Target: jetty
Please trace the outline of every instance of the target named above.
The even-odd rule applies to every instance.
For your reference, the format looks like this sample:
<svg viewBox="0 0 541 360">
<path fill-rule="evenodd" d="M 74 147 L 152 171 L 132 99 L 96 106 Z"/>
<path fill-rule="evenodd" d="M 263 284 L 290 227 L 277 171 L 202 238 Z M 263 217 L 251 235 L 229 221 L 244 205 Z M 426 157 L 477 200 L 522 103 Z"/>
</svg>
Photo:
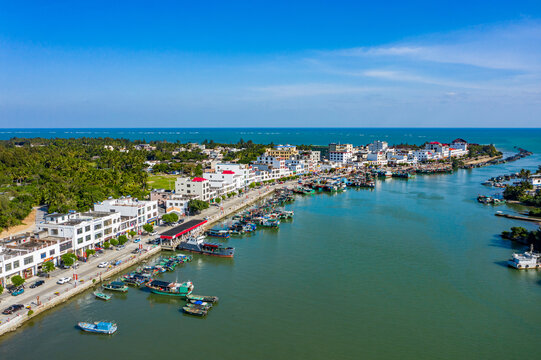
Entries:
<svg viewBox="0 0 541 360">
<path fill-rule="evenodd" d="M 496 216 L 503 217 L 511 219 L 526 221 L 532 222 L 536 222 L 541 224 L 541 218 L 535 217 L 531 217 L 515 215 L 502 213 L 497 212 L 495 215 Z"/>
</svg>

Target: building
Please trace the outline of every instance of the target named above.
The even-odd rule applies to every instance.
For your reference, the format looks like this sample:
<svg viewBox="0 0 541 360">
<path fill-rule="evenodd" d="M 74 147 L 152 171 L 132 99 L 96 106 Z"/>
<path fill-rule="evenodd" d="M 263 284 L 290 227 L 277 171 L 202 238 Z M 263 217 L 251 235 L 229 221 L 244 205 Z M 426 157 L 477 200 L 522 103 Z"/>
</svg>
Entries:
<svg viewBox="0 0 541 360">
<path fill-rule="evenodd" d="M 123 217 L 131 222 L 136 231 L 139 231 L 144 224 L 155 224 L 158 219 L 158 200 L 140 200 L 129 197 L 124 197 L 119 199 L 110 199 L 99 202 L 94 205 L 94 210 L 100 212 L 112 213 L 117 212 Z"/>
<path fill-rule="evenodd" d="M 388 149 L 388 143 L 384 141 L 381 141 L 377 140 L 372 143 L 368 145 L 368 151 L 372 153 L 378 152 L 385 151 Z"/>
<path fill-rule="evenodd" d="M 273 148 L 266 149 L 266 154 L 273 157 L 282 158 L 289 158 L 298 154 L 298 150 L 297 150 L 296 146 L 290 145 L 278 145 Z"/>
<path fill-rule="evenodd" d="M 330 151 L 329 154 L 329 161 L 337 163 L 344 164 L 348 163 L 353 157 L 353 153 L 349 151 Z"/>
<path fill-rule="evenodd" d="M 209 201 L 214 198 L 215 194 L 211 189 L 210 182 L 208 179 L 201 177 L 187 178 L 183 178 L 179 177 L 176 181 L 175 186 L 176 194 L 182 195 L 186 198 L 198 199 L 204 201 Z"/>
<path fill-rule="evenodd" d="M 386 153 L 382 151 L 378 152 L 372 153 L 367 154 L 366 159 L 366 160 L 369 164 L 376 165 L 387 165 L 388 162 Z"/>
<path fill-rule="evenodd" d="M 531 175 L 527 180 L 534 188 L 538 188 L 541 187 L 541 174 L 533 174 L 535 175 Z"/>
<path fill-rule="evenodd" d="M 84 256 L 85 249 L 92 249 L 96 246 L 101 246 L 104 242 L 120 235 L 134 228 L 130 226 L 129 219 L 122 219 L 121 214 L 117 212 L 109 212 L 89 211 L 91 212 L 62 214 L 49 214 L 45 216 L 44 222 L 37 224 L 37 231 L 46 233 L 46 236 L 58 238 L 57 237 L 68 239 L 72 242 L 70 249 L 78 256 Z M 124 224 L 124 229 L 122 229 L 122 224 Z"/>
<path fill-rule="evenodd" d="M 59 262 L 60 256 L 72 249 L 72 240 L 60 237 L 49 237 L 45 231 L 40 233 L 27 233 L 0 240 L 0 284 L 4 287 L 11 282 L 8 280 L 15 275 L 19 275 L 26 279 L 38 274 L 41 270 L 44 262 L 51 261 L 57 266 Z"/>
<path fill-rule="evenodd" d="M 353 151 L 353 146 L 352 144 L 348 144 L 332 143 L 330 144 L 329 145 L 329 152 L 348 152 L 352 153 Z"/>
</svg>

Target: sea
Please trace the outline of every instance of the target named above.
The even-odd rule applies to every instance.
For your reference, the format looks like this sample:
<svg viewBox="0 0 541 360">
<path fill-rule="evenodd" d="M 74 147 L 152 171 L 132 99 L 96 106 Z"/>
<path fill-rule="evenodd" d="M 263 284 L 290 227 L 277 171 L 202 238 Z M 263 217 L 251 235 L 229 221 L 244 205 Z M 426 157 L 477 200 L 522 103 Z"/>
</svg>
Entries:
<svg viewBox="0 0 541 360">
<path fill-rule="evenodd" d="M 13 130 L 2 130 L 2 138 L 39 136 L 43 137 L 104 136 L 146 140 L 235 142 L 241 139 L 267 143 L 322 144 L 337 142 L 364 144 L 379 139 L 394 143 L 423 143 L 427 141 L 449 141 L 459 137 L 473 143 L 493 143 L 508 155 L 521 146 L 535 154 L 515 162 L 440 175 L 419 175 L 411 179 L 378 180 L 375 189 L 348 189 L 345 193 L 300 195 L 285 209 L 295 211 L 294 220 L 282 222 L 279 229 L 261 230 L 250 236 L 234 237 L 223 241 L 237 250 L 234 260 L 194 255 L 194 260 L 161 277 L 165 280 L 194 281 L 196 294 L 219 295 L 220 301 L 204 319 L 181 314 L 182 300 L 168 298 L 131 288 L 127 294 L 114 294 L 110 302 L 97 301 L 89 291 L 33 319 L 16 332 L 0 337 L 0 359 L 36 359 L 44 357 L 61 360 L 106 358 L 266 359 L 492 359 L 539 358 L 539 335 L 541 331 L 541 270 L 518 271 L 507 267 L 506 261 L 514 251 L 524 251 L 522 245 L 502 239 L 498 234 L 514 225 L 536 230 L 536 224 L 494 216 L 496 212 L 519 213 L 528 209 L 519 205 L 484 206 L 476 201 L 477 194 L 498 195 L 501 190 L 480 185 L 489 177 L 518 171 L 522 168 L 534 170 L 541 164 L 541 129 L 142 129 L 119 129 L 67 130 L 54 129 L 17 133 Z M 76 322 L 101 319 L 115 320 L 120 328 L 114 336 L 102 336 L 83 333 L 75 328 Z"/>
</svg>

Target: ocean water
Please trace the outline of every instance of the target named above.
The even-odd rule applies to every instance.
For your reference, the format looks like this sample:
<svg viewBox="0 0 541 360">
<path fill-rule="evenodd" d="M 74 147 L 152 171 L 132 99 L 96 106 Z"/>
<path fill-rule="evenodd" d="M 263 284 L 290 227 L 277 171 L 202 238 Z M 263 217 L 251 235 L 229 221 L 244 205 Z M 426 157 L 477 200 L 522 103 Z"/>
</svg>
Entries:
<svg viewBox="0 0 541 360">
<path fill-rule="evenodd" d="M 497 147 L 510 151 L 518 145 L 536 152 L 533 156 L 512 163 L 470 170 L 461 170 L 449 175 L 418 176 L 409 180 L 399 179 L 379 180 L 375 190 L 349 190 L 341 194 L 317 194 L 300 197 L 286 208 L 295 212 L 295 219 L 282 224 L 278 230 L 262 230 L 251 236 L 226 240 L 237 249 L 234 260 L 196 256 L 193 261 L 162 277 L 168 280 L 192 280 L 198 294 L 218 295 L 221 301 L 204 319 L 189 317 L 178 312 L 183 301 L 157 296 L 134 288 L 106 303 L 94 299 L 90 291 L 34 319 L 16 332 L 0 338 L 0 359 L 35 359 L 45 356 L 60 360 L 76 358 L 82 360 L 97 358 L 285 359 L 483 359 L 538 358 L 541 327 L 541 271 L 520 272 L 507 267 L 505 262 L 513 251 L 522 250 L 521 246 L 501 239 L 498 234 L 514 225 L 534 229 L 536 225 L 493 216 L 496 211 L 523 211 L 524 207 L 515 205 L 489 206 L 476 203 L 477 194 L 496 194 L 499 190 L 483 187 L 481 182 L 492 176 L 517 171 L 524 167 L 533 170 L 541 163 L 539 130 L 469 130 L 465 131 L 419 130 L 428 139 L 444 140 L 459 137 L 476 142 L 494 142 Z M 85 335 L 73 327 L 78 320 L 113 319 L 119 324 L 119 332 L 112 336 Z M 345 140 L 339 137 L 333 140 L 329 134 L 318 133 L 322 142 Z M 283 142 L 300 143 L 293 138 Z"/>
<path fill-rule="evenodd" d="M 161 140 L 187 142 L 201 142 L 206 139 L 224 143 L 235 143 L 242 139 L 246 141 L 251 140 L 257 143 L 291 144 L 326 145 L 331 142 L 351 143 L 355 145 L 362 145 L 370 143 L 376 140 L 382 140 L 394 144 L 404 143 L 419 144 L 432 140 L 446 142 L 458 138 L 462 138 L 472 143 L 487 144 L 491 143 L 498 144 L 503 150 L 512 151 L 514 146 L 520 146 L 528 149 L 538 146 L 541 138 L 541 129 L 496 129 L 454 128 L 450 129 L 394 128 L 249 128 L 196 128 L 188 129 L 174 128 L 100 129 L 0 129 L 0 140 L 9 139 L 15 137 L 43 137 L 47 138 L 98 137 L 126 138 L 133 140 Z"/>
</svg>

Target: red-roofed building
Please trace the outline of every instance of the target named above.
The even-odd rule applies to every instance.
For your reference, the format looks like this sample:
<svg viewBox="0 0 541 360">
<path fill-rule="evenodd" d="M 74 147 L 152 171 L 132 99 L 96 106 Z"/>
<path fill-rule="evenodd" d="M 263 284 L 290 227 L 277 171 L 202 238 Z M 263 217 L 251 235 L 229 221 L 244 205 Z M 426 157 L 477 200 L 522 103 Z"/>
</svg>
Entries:
<svg viewBox="0 0 541 360">
<path fill-rule="evenodd" d="M 210 182 L 205 177 L 183 178 L 179 177 L 176 181 L 175 186 L 176 194 L 179 194 L 186 198 L 190 198 L 208 201 L 214 197 L 214 193 L 210 187 Z"/>
</svg>

